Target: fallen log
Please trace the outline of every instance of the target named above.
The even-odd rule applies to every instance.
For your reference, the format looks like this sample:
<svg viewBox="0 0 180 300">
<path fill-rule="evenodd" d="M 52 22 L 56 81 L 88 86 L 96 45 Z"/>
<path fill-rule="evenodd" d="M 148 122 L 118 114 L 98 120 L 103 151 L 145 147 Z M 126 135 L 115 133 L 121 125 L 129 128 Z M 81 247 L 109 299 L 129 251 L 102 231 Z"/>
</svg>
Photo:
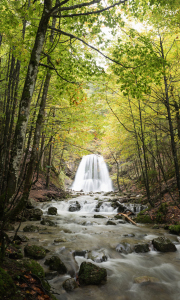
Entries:
<svg viewBox="0 0 180 300">
<path fill-rule="evenodd" d="M 117 213 L 125 217 L 125 219 L 126 219 L 134 225 L 137 226 L 139 226 L 130 218 L 129 217 L 127 214 L 121 213 Z"/>
</svg>

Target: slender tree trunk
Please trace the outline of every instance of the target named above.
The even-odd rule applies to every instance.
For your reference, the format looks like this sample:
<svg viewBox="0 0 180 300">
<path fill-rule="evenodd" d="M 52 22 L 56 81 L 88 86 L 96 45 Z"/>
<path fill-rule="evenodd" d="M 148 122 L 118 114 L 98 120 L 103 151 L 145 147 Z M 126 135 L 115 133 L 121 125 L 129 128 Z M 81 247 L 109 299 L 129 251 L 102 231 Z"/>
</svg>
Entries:
<svg viewBox="0 0 180 300">
<path fill-rule="evenodd" d="M 50 141 L 49 156 L 47 170 L 46 184 L 46 188 L 50 187 L 49 186 L 50 180 L 50 173 L 52 161 L 52 151 L 53 147 L 52 140 L 53 142 L 53 137 L 52 135 Z"/>
<path fill-rule="evenodd" d="M 46 34 L 50 17 L 51 4 L 52 0 L 44 0 L 44 7 L 41 19 L 39 25 L 36 37 L 34 46 L 32 51 L 27 73 L 19 109 L 19 114 L 15 131 L 12 148 L 11 158 L 9 171 L 8 192 L 8 198 L 12 197 L 16 189 L 19 175 L 21 162 L 22 158 L 27 126 L 30 110 L 30 105 L 34 90 L 35 86 L 40 58 L 45 39 Z"/>
<path fill-rule="evenodd" d="M 163 65 L 164 69 L 164 74 L 163 78 L 164 80 L 165 98 L 165 105 L 167 110 L 169 126 L 171 141 L 171 146 L 173 157 L 175 169 L 177 186 L 178 187 L 179 199 L 179 203 L 180 201 L 180 182 L 179 165 L 177 155 L 176 142 L 175 144 L 174 131 L 172 121 L 171 113 L 170 109 L 169 98 L 168 84 L 167 80 L 166 73 L 165 65 Z M 162 58 L 165 59 L 164 54 L 163 46 L 162 41 L 160 36 L 160 45 Z"/>
</svg>

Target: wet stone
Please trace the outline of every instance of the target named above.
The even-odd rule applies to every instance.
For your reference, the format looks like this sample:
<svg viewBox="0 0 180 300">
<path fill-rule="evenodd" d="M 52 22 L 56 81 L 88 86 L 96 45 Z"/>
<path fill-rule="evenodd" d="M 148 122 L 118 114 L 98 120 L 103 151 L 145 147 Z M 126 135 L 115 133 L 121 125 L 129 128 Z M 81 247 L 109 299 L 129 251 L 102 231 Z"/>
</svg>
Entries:
<svg viewBox="0 0 180 300">
<path fill-rule="evenodd" d="M 122 236 L 127 237 L 135 237 L 135 234 L 131 233 L 129 234 L 125 234 Z"/>
<path fill-rule="evenodd" d="M 153 238 L 152 243 L 156 250 L 160 251 L 161 252 L 173 252 L 177 251 L 177 249 L 175 245 L 168 239 L 164 237 L 159 237 L 154 239 Z"/>
<path fill-rule="evenodd" d="M 56 222 L 50 221 L 52 220 L 46 219 L 45 218 L 40 222 L 42 225 L 51 226 L 58 226 L 54 223 Z"/>
<path fill-rule="evenodd" d="M 58 271 L 59 274 L 63 274 L 67 273 L 67 269 L 66 267 L 59 257 L 54 255 L 55 256 L 49 257 L 51 258 L 46 259 L 44 264 L 49 266 L 50 270 L 57 271 Z"/>
<path fill-rule="evenodd" d="M 48 214 L 51 215 L 57 215 L 57 208 L 55 207 L 49 207 L 48 210 Z"/>
<path fill-rule="evenodd" d="M 29 245 L 27 244 L 24 249 L 24 251 L 25 255 L 31 258 L 37 259 L 41 259 L 45 257 L 47 252 L 49 252 L 48 250 L 41 246 L 33 245 Z"/>
<path fill-rule="evenodd" d="M 101 215 L 94 215 L 94 218 L 107 218 Z"/>
<path fill-rule="evenodd" d="M 82 262 L 80 268 L 79 273 L 78 275 L 80 284 L 85 285 L 98 285 L 104 282 L 107 278 L 107 273 L 106 269 L 102 268 L 99 267 L 89 262 Z"/>
<path fill-rule="evenodd" d="M 46 280 L 51 280 L 57 276 L 58 276 L 59 273 L 56 271 L 48 271 L 50 272 L 46 272 L 45 275 Z"/>
<path fill-rule="evenodd" d="M 78 284 L 77 283 L 73 278 L 68 278 L 70 279 L 65 280 L 62 285 L 65 290 L 68 291 L 72 291 L 76 288 L 78 288 Z"/>
<path fill-rule="evenodd" d="M 106 224 L 107 225 L 116 225 L 116 223 L 110 220 L 108 220 Z"/>
<path fill-rule="evenodd" d="M 132 249 L 131 245 L 125 242 L 124 243 L 118 244 L 116 247 L 116 251 L 122 253 L 126 254 L 131 253 L 132 253 Z"/>
<path fill-rule="evenodd" d="M 89 251 L 86 250 L 75 250 L 73 253 L 74 258 L 76 256 L 80 256 L 85 257 L 87 252 Z"/>
<path fill-rule="evenodd" d="M 81 207 L 78 201 L 74 202 L 76 203 L 70 205 L 69 208 L 69 210 L 70 212 L 79 211 Z"/>
<path fill-rule="evenodd" d="M 151 251 L 149 249 L 149 245 L 147 244 L 136 244 L 134 247 L 134 251 L 137 253 L 145 253 Z"/>
<path fill-rule="evenodd" d="M 24 227 L 23 230 L 25 232 L 38 232 L 39 231 L 39 227 L 37 226 L 32 225 L 28 225 Z"/>
<path fill-rule="evenodd" d="M 96 250 L 98 251 L 93 250 L 89 252 L 88 251 L 87 258 L 92 260 L 97 263 L 99 263 L 107 261 L 108 258 L 103 250 Z"/>
<path fill-rule="evenodd" d="M 64 238 L 58 238 L 54 240 L 54 244 L 55 243 L 67 242 L 68 241 Z"/>
<path fill-rule="evenodd" d="M 15 239 L 16 240 L 20 241 L 21 242 L 27 242 L 29 240 L 28 237 L 27 237 L 24 235 L 17 235 Z"/>
<path fill-rule="evenodd" d="M 42 214 L 43 216 L 43 211 L 41 209 L 37 208 L 35 209 L 26 209 L 24 213 L 24 217 L 31 221 L 34 221 L 41 220 Z"/>
</svg>

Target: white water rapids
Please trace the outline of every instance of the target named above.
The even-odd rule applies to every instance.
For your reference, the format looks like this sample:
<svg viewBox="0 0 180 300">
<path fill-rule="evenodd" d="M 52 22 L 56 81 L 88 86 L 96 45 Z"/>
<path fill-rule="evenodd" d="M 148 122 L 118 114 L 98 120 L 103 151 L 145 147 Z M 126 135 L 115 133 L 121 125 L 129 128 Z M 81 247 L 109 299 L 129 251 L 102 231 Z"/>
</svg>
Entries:
<svg viewBox="0 0 180 300">
<path fill-rule="evenodd" d="M 53 206 L 57 208 L 58 216 L 48 216 L 48 218 L 57 223 L 57 227 L 43 226 L 47 229 L 39 233 L 31 233 L 26 234 L 33 239 L 33 243 L 42 245 L 51 251 L 48 255 L 58 255 L 68 268 L 68 274 L 63 275 L 59 275 L 49 281 L 55 291 L 61 295 L 55 294 L 58 300 L 128 300 L 180 300 L 180 244 L 176 235 L 173 235 L 163 229 L 152 229 L 152 225 L 145 226 L 141 224 L 137 227 L 129 223 L 124 224 L 113 218 L 117 212 L 113 209 L 108 201 L 110 196 L 105 196 L 102 194 L 94 194 L 90 195 L 80 195 L 76 198 L 70 200 L 60 201 L 55 201 L 39 204 L 39 207 L 44 211 L 44 216 L 47 217 L 47 211 L 48 207 Z M 75 277 L 79 269 L 80 265 L 84 260 L 90 262 L 107 269 L 107 281 L 104 285 L 96 286 L 82 286 L 76 289 L 72 292 L 66 292 L 62 287 L 63 281 L 71 277 Z M 117 244 L 125 242 L 131 245 L 151 242 L 154 237 L 164 236 L 170 239 L 178 247 L 176 252 L 161 253 L 152 249 L 146 253 L 134 253 L 124 254 L 117 251 Z M 92 261 L 92 259 L 82 255 L 73 257 L 73 251 L 84 251 L 96 253 L 103 252 L 107 256 L 107 261 L 99 262 Z M 152 283 L 140 284 L 134 283 L 134 279 L 140 276 L 146 276 L 155 277 L 160 281 L 157 283 Z M 80 205 L 80 211 L 69 212 L 69 206 L 76 204 L 76 200 Z M 99 212 L 95 211 L 98 201 L 97 196 L 104 202 Z M 117 226 L 106 225 L 108 219 L 113 219 Z M 53 243 L 56 238 L 62 238 L 62 242 L 58 243 Z M 93 218 L 97 214 L 105 216 L 105 218 Z M 40 263 L 45 267 L 43 259 Z M 38 222 L 34 225 L 39 225 Z"/>
<path fill-rule="evenodd" d="M 113 191 L 113 188 L 111 179 L 110 179 L 108 170 L 105 162 L 102 156 L 93 154 L 89 155 L 87 155 L 83 157 L 76 173 L 75 179 L 73 183 L 71 188 L 75 191 L 79 191 L 81 190 L 85 192 L 96 192 L 103 191 L 107 192 L 109 191 Z"/>
</svg>

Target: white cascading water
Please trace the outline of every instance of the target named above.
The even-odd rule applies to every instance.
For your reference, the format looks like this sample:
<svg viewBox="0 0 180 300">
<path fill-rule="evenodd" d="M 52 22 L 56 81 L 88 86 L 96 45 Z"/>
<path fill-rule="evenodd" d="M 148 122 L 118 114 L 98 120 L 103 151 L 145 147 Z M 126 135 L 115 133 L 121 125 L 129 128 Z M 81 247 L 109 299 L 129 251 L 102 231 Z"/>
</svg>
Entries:
<svg viewBox="0 0 180 300">
<path fill-rule="evenodd" d="M 103 191 L 106 192 L 113 191 L 113 188 L 111 179 L 110 179 L 108 170 L 105 162 L 102 156 L 93 154 L 84 156 L 83 157 L 76 173 L 75 179 L 72 185 L 72 190 L 77 191 L 83 190 L 85 192 L 99 192 Z"/>
</svg>

